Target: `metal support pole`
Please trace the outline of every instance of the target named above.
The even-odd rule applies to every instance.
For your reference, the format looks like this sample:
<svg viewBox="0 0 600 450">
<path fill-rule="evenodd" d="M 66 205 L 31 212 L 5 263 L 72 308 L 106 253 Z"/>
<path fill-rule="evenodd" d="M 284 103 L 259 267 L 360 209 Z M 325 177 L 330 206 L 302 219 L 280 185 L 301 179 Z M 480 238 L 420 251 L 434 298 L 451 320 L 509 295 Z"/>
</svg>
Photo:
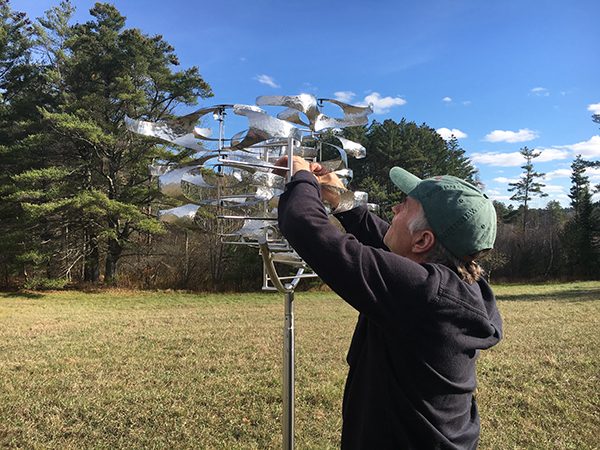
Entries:
<svg viewBox="0 0 600 450">
<path fill-rule="evenodd" d="M 294 325 L 293 302 L 295 293 L 291 291 L 284 294 L 284 310 L 285 316 L 284 325 L 283 380 L 283 450 L 293 450 L 294 446 L 294 400 L 295 396 L 294 391 L 295 368 Z"/>
</svg>

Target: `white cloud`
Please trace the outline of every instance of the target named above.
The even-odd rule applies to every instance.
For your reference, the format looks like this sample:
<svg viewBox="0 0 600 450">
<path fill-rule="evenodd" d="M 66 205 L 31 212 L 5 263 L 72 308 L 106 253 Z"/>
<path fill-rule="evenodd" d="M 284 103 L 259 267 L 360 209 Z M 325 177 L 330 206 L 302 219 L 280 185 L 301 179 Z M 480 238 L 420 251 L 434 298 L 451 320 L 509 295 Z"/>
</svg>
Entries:
<svg viewBox="0 0 600 450">
<path fill-rule="evenodd" d="M 495 130 L 491 132 L 485 136 L 484 140 L 490 142 L 504 142 L 513 143 L 529 141 L 535 139 L 540 135 L 536 132 L 531 130 L 527 129 L 520 129 L 518 132 L 506 130 Z"/>
<path fill-rule="evenodd" d="M 493 181 L 500 183 L 506 184 L 511 183 L 515 183 L 519 181 L 519 179 L 517 178 L 512 178 L 500 177 L 496 177 L 498 178 L 494 178 Z"/>
<path fill-rule="evenodd" d="M 565 159 L 569 158 L 571 155 L 567 151 L 557 148 L 536 148 L 535 151 L 540 152 L 540 156 L 534 159 L 534 162 L 546 162 Z"/>
<path fill-rule="evenodd" d="M 484 153 L 476 153 L 471 156 L 472 161 L 477 164 L 496 166 L 513 167 L 522 165 L 525 161 L 524 157 L 518 152 L 501 153 L 499 152 L 486 152 Z M 546 162 L 564 159 L 570 157 L 569 151 L 553 148 L 547 149 L 535 149 L 540 152 L 540 156 L 534 159 L 534 162 Z"/>
<path fill-rule="evenodd" d="M 334 93 L 334 97 L 335 99 L 345 103 L 348 103 L 354 98 L 356 94 L 354 92 L 350 91 L 339 91 Z"/>
<path fill-rule="evenodd" d="M 476 153 L 471 156 L 472 161 L 477 164 L 497 166 L 506 166 L 504 167 L 518 166 L 522 165 L 524 161 L 522 155 L 518 152 L 503 153 L 495 152 L 486 152 L 484 153 Z"/>
<path fill-rule="evenodd" d="M 589 140 L 570 145 L 564 146 L 559 147 L 562 148 L 566 148 L 572 150 L 576 155 L 580 153 L 583 158 L 591 158 L 600 157 L 600 135 L 594 135 Z"/>
<path fill-rule="evenodd" d="M 589 104 L 587 110 L 593 113 L 594 114 L 600 114 L 600 103 L 596 103 L 596 104 Z"/>
<path fill-rule="evenodd" d="M 585 173 L 589 178 L 589 179 L 592 184 L 596 184 L 600 183 L 600 168 L 595 167 L 597 168 L 587 168 L 585 172 Z"/>
<path fill-rule="evenodd" d="M 458 139 L 466 138 L 468 135 L 462 131 L 458 129 L 449 129 L 444 127 L 436 130 L 437 133 L 445 140 L 449 140 L 453 136 Z"/>
<path fill-rule="evenodd" d="M 530 92 L 535 95 L 538 96 L 548 96 L 550 95 L 549 90 L 543 87 L 536 87 L 532 89 L 531 88 Z"/>
<path fill-rule="evenodd" d="M 407 103 L 406 100 L 400 97 L 383 97 L 377 92 L 372 92 L 371 94 L 367 95 L 364 99 L 363 105 L 369 104 L 372 105 L 373 110 L 375 114 L 383 114 L 388 112 L 392 107 L 397 106 L 401 106 Z"/>
<path fill-rule="evenodd" d="M 472 102 L 469 100 L 465 100 L 467 101 L 463 101 L 462 103 L 464 106 L 468 106 L 471 105 Z"/>
<path fill-rule="evenodd" d="M 564 194 L 565 192 L 565 187 L 560 185 L 557 185 L 545 184 L 543 188 L 542 189 L 543 192 L 548 194 L 553 197 L 554 197 L 558 194 Z"/>
<path fill-rule="evenodd" d="M 442 101 L 448 103 L 452 102 L 452 98 L 447 96 L 443 98 Z"/>
<path fill-rule="evenodd" d="M 273 88 L 279 88 L 280 86 L 275 82 L 274 78 L 268 75 L 264 74 L 260 75 L 257 75 L 254 79 L 259 82 L 259 83 L 264 84 Z"/>
<path fill-rule="evenodd" d="M 501 202 L 506 202 L 510 201 L 510 195 L 509 195 L 505 192 L 500 191 L 495 189 L 488 189 L 484 191 L 492 200 L 503 201 Z"/>
<path fill-rule="evenodd" d="M 553 171 L 545 173 L 545 180 L 551 180 L 557 178 L 567 178 L 571 176 L 572 171 L 569 169 L 558 169 Z"/>
</svg>

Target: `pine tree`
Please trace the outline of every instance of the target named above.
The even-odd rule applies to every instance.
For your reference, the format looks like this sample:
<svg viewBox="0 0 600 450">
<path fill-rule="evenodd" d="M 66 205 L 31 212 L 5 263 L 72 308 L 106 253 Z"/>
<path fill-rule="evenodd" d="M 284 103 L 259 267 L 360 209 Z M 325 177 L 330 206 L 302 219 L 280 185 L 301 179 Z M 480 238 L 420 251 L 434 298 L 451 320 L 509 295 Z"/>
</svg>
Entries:
<svg viewBox="0 0 600 450">
<path fill-rule="evenodd" d="M 565 230 L 566 247 L 570 249 L 568 261 L 575 275 L 587 277 L 594 275 L 598 267 L 598 247 L 597 236 L 598 232 L 597 221 L 594 217 L 594 210 L 589 179 L 585 172 L 593 163 L 583 160 L 579 154 L 572 164 L 571 187 L 569 196 L 571 200 L 571 206 L 574 211 L 574 216 L 568 224 Z"/>
<path fill-rule="evenodd" d="M 27 93 L 31 86 L 39 85 L 38 72 L 31 61 L 31 49 L 33 45 L 33 30 L 30 22 L 24 13 L 13 11 L 7 1 L 0 1 L 0 168 L 0 232 L 2 236 L 0 243 L 0 267 L 3 273 L 2 282 L 8 284 L 10 276 L 16 273 L 26 276 L 26 266 L 18 260 L 17 256 L 28 253 L 31 249 L 27 226 L 21 221 L 19 204 L 11 197 L 15 190 L 11 182 L 11 176 L 29 166 L 32 155 L 26 150 L 14 147 L 14 142 L 28 135 L 27 118 L 32 112 Z"/>
<path fill-rule="evenodd" d="M 523 173 L 518 181 L 514 183 L 509 183 L 509 192 L 515 192 L 509 199 L 521 203 L 523 207 L 523 221 L 522 226 L 523 232 L 525 232 L 528 218 L 528 202 L 532 200 L 532 196 L 546 197 L 548 195 L 541 190 L 545 185 L 535 180 L 543 178 L 545 174 L 534 171 L 532 160 L 540 156 L 541 152 L 536 152 L 526 146 L 520 149 L 520 153 L 525 159 L 525 164 L 521 166 Z"/>
<path fill-rule="evenodd" d="M 369 127 L 350 130 L 346 136 L 362 143 L 368 150 L 368 157 L 357 161 L 351 161 L 355 176 L 353 183 L 356 188 L 368 192 L 373 200 L 379 204 L 382 215 L 389 215 L 391 206 L 399 200 L 402 195 L 389 179 L 389 170 L 394 166 L 399 166 L 423 178 L 444 174 L 453 175 L 475 183 L 476 170 L 456 141 L 445 142 L 437 132 L 426 124 L 419 125 L 402 119 L 399 123 L 389 119 L 381 123 L 374 121 Z"/>
<path fill-rule="evenodd" d="M 104 273 L 106 281 L 111 281 L 115 276 L 119 259 L 136 234 L 158 232 L 161 228 L 158 222 L 149 215 L 148 205 L 159 195 L 155 187 L 149 183 L 147 166 L 155 158 L 168 159 L 174 156 L 167 148 L 155 145 L 147 139 L 133 135 L 125 129 L 123 122 L 125 116 L 155 120 L 169 117 L 177 104 L 192 105 L 198 98 L 212 95 L 210 87 L 201 77 L 196 67 L 178 71 L 173 70 L 179 63 L 172 47 L 159 36 L 147 36 L 137 29 L 125 29 L 125 19 L 113 5 L 98 3 L 89 11 L 93 19 L 83 24 L 68 25 L 73 8 L 68 1 L 63 1 L 59 6 L 50 10 L 37 26 L 38 49 L 44 58 L 37 62 L 45 80 L 30 103 L 39 106 L 35 112 L 31 133 L 11 145 L 37 155 L 23 171 L 23 163 L 16 167 L 11 180 L 19 190 L 12 198 L 20 204 L 21 216 L 36 226 L 31 234 L 45 237 L 40 241 L 48 243 L 44 258 L 53 262 L 64 261 L 59 272 L 70 269 L 83 261 L 82 270 L 86 281 L 98 281 L 101 272 L 100 261 L 105 260 Z"/>
</svg>

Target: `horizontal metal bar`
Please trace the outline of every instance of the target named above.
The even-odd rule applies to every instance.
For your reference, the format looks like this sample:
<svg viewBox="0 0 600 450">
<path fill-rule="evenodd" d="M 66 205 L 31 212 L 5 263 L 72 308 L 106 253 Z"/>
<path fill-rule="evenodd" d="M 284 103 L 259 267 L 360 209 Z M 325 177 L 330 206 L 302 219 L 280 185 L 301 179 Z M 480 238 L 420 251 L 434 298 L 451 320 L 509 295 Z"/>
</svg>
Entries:
<svg viewBox="0 0 600 450">
<path fill-rule="evenodd" d="M 266 164 L 251 163 L 242 161 L 229 160 L 225 158 L 219 158 L 218 161 L 221 165 L 225 166 L 234 167 L 255 167 L 267 169 L 276 169 L 286 171 L 291 170 L 287 167 L 277 166 L 273 164 L 266 163 Z"/>
<path fill-rule="evenodd" d="M 306 274 L 290 276 L 279 277 L 279 280 L 286 280 L 300 278 L 312 278 L 317 277 L 319 276 L 315 273 L 308 273 L 310 274 Z M 270 276 L 269 278 L 268 276 L 268 280 L 271 280 Z"/>
<path fill-rule="evenodd" d="M 245 216 L 223 215 L 218 215 L 217 218 L 220 219 L 225 219 L 246 220 L 259 220 L 272 221 L 277 222 L 278 218 L 266 217 L 261 217 Z"/>
</svg>

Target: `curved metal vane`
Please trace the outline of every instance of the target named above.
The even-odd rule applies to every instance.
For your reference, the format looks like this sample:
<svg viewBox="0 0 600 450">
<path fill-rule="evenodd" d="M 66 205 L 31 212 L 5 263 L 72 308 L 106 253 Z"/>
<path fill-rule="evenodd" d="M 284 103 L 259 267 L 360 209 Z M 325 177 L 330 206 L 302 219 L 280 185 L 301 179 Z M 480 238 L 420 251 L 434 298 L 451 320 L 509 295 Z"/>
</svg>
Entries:
<svg viewBox="0 0 600 450">
<path fill-rule="evenodd" d="M 341 142 L 343 150 L 347 153 L 346 154 L 356 159 L 360 159 L 366 157 L 366 148 L 361 144 L 344 138 L 339 136 L 335 137 Z"/>
<path fill-rule="evenodd" d="M 161 222 L 169 223 L 186 228 L 197 228 L 194 222 L 195 215 L 200 206 L 196 204 L 186 204 L 178 207 L 165 210 L 159 210 L 158 215 Z"/>
<path fill-rule="evenodd" d="M 305 114 L 311 123 L 316 119 L 320 112 L 317 106 L 317 99 L 313 96 L 305 93 L 291 96 L 259 96 L 256 100 L 256 104 L 262 106 L 282 106 L 299 111 Z"/>
<path fill-rule="evenodd" d="M 261 112 L 245 107 L 248 105 L 234 105 L 234 113 L 240 115 L 247 117 L 249 124 L 249 128 L 245 137 L 231 146 L 232 149 L 242 149 L 273 138 L 286 138 L 291 136 L 300 137 L 299 130 L 290 123 L 273 117 Z"/>
<path fill-rule="evenodd" d="M 299 111 L 291 108 L 288 108 L 281 112 L 277 114 L 277 118 L 293 123 L 307 127 L 311 125 L 303 120 L 302 119 Z"/>
<path fill-rule="evenodd" d="M 143 135 L 156 138 L 171 143 L 195 150 L 206 150 L 201 144 L 197 142 L 194 131 L 198 122 L 202 116 L 211 113 L 217 113 L 225 108 L 231 107 L 233 105 L 217 105 L 212 107 L 199 109 L 189 114 L 159 122 L 152 122 L 133 119 L 127 116 L 125 118 L 125 126 L 131 131 Z M 205 130 L 199 127 L 197 133 L 204 137 Z"/>
<path fill-rule="evenodd" d="M 368 124 L 368 117 L 359 115 L 349 115 L 342 118 L 334 118 L 321 114 L 317 118 L 313 124 L 311 124 L 312 129 L 317 132 L 327 129 L 340 128 L 344 128 L 352 126 L 360 126 Z"/>
<path fill-rule="evenodd" d="M 319 115 L 311 125 L 314 131 L 319 131 L 331 128 L 343 128 L 351 126 L 360 126 L 368 124 L 368 115 L 373 112 L 371 106 L 358 106 L 352 105 L 333 99 L 319 99 L 319 103 L 328 102 L 336 105 L 340 107 L 344 114 L 344 118 L 333 118 L 323 114 Z"/>
<path fill-rule="evenodd" d="M 222 235 L 225 237 L 238 238 L 243 242 L 252 243 L 257 243 L 260 238 L 264 237 L 269 240 L 277 239 L 281 239 L 281 236 L 274 222 L 260 219 L 247 219 L 243 221 L 243 226 L 238 230 L 232 233 Z"/>
<path fill-rule="evenodd" d="M 321 105 L 323 101 L 324 102 L 328 102 L 336 105 L 340 107 L 343 111 L 345 116 L 355 116 L 353 115 L 367 116 L 373 113 L 371 106 L 358 106 L 345 103 L 335 99 L 320 98 L 318 101 Z"/>
</svg>

